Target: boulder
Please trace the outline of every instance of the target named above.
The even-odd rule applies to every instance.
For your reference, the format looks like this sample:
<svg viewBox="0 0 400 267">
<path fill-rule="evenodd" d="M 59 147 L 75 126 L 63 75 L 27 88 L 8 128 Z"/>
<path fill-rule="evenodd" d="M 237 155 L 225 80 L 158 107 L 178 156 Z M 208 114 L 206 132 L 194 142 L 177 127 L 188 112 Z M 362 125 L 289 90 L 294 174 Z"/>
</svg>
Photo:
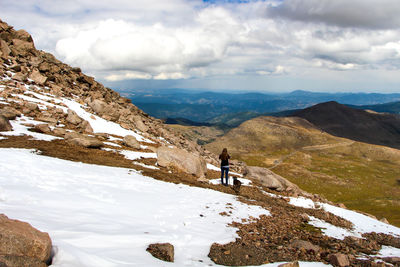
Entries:
<svg viewBox="0 0 400 267">
<path fill-rule="evenodd" d="M 7 106 L 0 110 L 0 114 L 9 120 L 13 120 L 17 117 L 21 116 L 21 113 L 15 109 L 11 107 Z"/>
<path fill-rule="evenodd" d="M 123 142 L 126 146 L 136 149 L 141 149 L 140 144 L 135 137 L 131 135 L 128 135 L 124 137 Z"/>
<path fill-rule="evenodd" d="M 11 47 L 11 52 L 12 50 L 13 54 L 20 55 L 18 54 L 25 55 L 30 51 L 34 51 L 35 49 L 33 42 L 30 42 L 18 39 L 12 39 L 13 47 Z"/>
<path fill-rule="evenodd" d="M 52 244 L 51 240 L 48 234 L 37 230 L 27 223 L 16 220 L 12 220 L 3 214 L 0 214 L 0 256 L 1 254 L 0 262 L 2 261 L 7 264 L 7 266 L 47 266 L 45 265 L 32 265 L 18 264 L 19 260 L 21 262 L 28 261 L 45 263 L 50 261 Z M 17 262 L 17 264 L 12 265 L 11 262 Z"/>
<path fill-rule="evenodd" d="M 5 41 L 0 39 L 0 49 L 2 53 L 2 56 L 3 58 L 7 58 L 11 52 L 10 48 L 9 47 Z"/>
<path fill-rule="evenodd" d="M 99 140 L 95 138 L 91 137 L 81 136 L 82 137 L 78 137 L 68 140 L 72 143 L 76 145 L 88 148 L 99 148 L 103 146 L 103 143 Z"/>
<path fill-rule="evenodd" d="M 12 126 L 7 118 L 2 115 L 0 115 L 0 131 L 12 131 Z"/>
<path fill-rule="evenodd" d="M 172 244 L 168 243 L 157 243 L 155 244 L 150 244 L 146 250 L 147 251 L 154 257 L 164 261 L 170 262 L 174 262 L 174 247 Z"/>
<path fill-rule="evenodd" d="M 0 267 L 45 267 L 49 266 L 45 263 L 41 261 L 34 258 L 20 256 L 10 255 L 0 255 Z"/>
<path fill-rule="evenodd" d="M 41 133 L 45 133 L 46 134 L 51 133 L 51 130 L 48 124 L 38 124 L 34 126 L 34 128 L 37 132 Z"/>
<path fill-rule="evenodd" d="M 18 39 L 28 42 L 33 42 L 33 40 L 30 34 L 26 31 L 22 29 L 17 31 L 16 30 L 15 34 Z"/>
<path fill-rule="evenodd" d="M 89 133 L 93 133 L 93 129 L 88 121 L 84 120 L 83 120 L 81 124 L 81 126 L 80 126 L 83 131 L 84 132 Z"/>
<path fill-rule="evenodd" d="M 320 251 L 320 247 L 311 243 L 312 242 L 301 240 L 294 240 L 290 245 L 290 247 L 298 249 L 303 249 L 307 251 L 314 251 L 312 252 L 317 253 Z"/>
<path fill-rule="evenodd" d="M 104 101 L 97 99 L 93 101 L 88 105 L 93 109 L 93 111 L 100 115 L 104 113 L 106 109 L 107 105 Z"/>
<path fill-rule="evenodd" d="M 77 125 L 81 123 L 82 121 L 82 119 L 77 115 L 75 111 L 68 109 L 68 114 L 66 120 L 68 122 L 72 124 Z"/>
<path fill-rule="evenodd" d="M 270 189 L 278 191 L 286 191 L 301 192 L 301 189 L 296 185 L 292 183 L 286 179 L 278 175 L 266 168 L 251 166 L 246 166 L 244 172 L 245 177 L 259 181 L 262 185 Z"/>
<path fill-rule="evenodd" d="M 278 265 L 278 267 L 299 267 L 299 262 L 297 261 L 293 261 L 295 262 L 291 262 Z"/>
<path fill-rule="evenodd" d="M 345 267 L 346 266 L 350 266 L 350 264 L 348 256 L 344 254 L 338 253 L 336 254 L 332 254 L 329 256 L 329 260 L 332 265 L 335 266 Z"/>
<path fill-rule="evenodd" d="M 36 84 L 42 85 L 46 82 L 48 78 L 40 73 L 40 71 L 36 69 L 35 68 L 29 76 L 29 78 L 33 80 Z"/>
<path fill-rule="evenodd" d="M 134 122 L 137 129 L 142 132 L 147 132 L 148 130 L 148 128 L 144 123 L 141 116 L 135 115 L 137 116 L 133 116 Z"/>
<path fill-rule="evenodd" d="M 53 131 L 53 133 L 57 136 L 64 136 L 66 134 L 66 130 L 62 128 L 55 128 Z"/>
<path fill-rule="evenodd" d="M 39 109 L 37 104 L 35 103 L 30 102 L 26 102 L 24 106 L 29 112 L 34 111 Z"/>
<path fill-rule="evenodd" d="M 176 148 L 171 148 L 162 146 L 157 149 L 157 162 L 159 166 L 166 167 L 172 166 L 177 168 L 184 172 L 194 175 L 197 177 L 204 177 L 207 172 L 206 164 L 205 160 L 198 155 L 192 154 L 184 150 Z"/>
</svg>

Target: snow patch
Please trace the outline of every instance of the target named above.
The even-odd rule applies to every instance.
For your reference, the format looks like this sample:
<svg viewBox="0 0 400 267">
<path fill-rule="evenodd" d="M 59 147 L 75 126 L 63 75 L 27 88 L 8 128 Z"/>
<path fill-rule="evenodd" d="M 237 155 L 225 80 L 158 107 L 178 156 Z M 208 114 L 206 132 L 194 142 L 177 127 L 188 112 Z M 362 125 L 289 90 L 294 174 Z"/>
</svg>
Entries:
<svg viewBox="0 0 400 267">
<path fill-rule="evenodd" d="M 127 135 L 131 135 L 135 137 L 138 141 L 150 143 L 155 143 L 150 140 L 145 138 L 131 130 L 123 129 L 119 124 L 112 122 L 106 120 L 90 113 L 84 110 L 82 106 L 78 103 L 74 101 L 63 98 L 62 102 L 72 110 L 76 112 L 78 116 L 89 122 L 95 133 L 104 133 L 111 134 L 124 137 Z"/>
<path fill-rule="evenodd" d="M 236 229 L 227 225 L 235 220 L 239 222 L 242 218 L 257 217 L 270 212 L 258 206 L 247 205 L 236 200 L 235 196 L 211 190 L 164 182 L 140 175 L 138 172 L 127 169 L 86 164 L 37 155 L 28 150 L 16 149 L 0 149 L 0 210 L 11 218 L 26 221 L 38 229 L 49 233 L 57 252 L 53 261 L 53 267 L 104 266 L 199 266 L 216 265 L 207 257 L 210 247 L 214 242 L 223 243 L 232 242 L 237 236 Z M 165 263 L 151 256 L 146 250 L 148 245 L 156 242 L 171 242 L 175 248 L 175 263 Z M 233 208 L 231 216 L 219 216 L 220 212 L 225 211 L 229 202 Z"/>
<path fill-rule="evenodd" d="M 119 151 L 119 153 L 123 155 L 128 159 L 131 160 L 136 160 L 142 158 L 157 158 L 157 154 L 155 153 L 141 152 L 125 150 Z"/>
</svg>

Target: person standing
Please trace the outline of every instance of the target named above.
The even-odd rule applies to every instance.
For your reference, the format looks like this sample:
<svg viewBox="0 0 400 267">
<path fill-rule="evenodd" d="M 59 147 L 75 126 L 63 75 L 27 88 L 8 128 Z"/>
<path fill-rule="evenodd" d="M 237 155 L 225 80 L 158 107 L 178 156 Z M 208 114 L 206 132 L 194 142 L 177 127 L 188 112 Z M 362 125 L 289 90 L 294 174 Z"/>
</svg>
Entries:
<svg viewBox="0 0 400 267">
<path fill-rule="evenodd" d="M 221 161 L 221 184 L 228 186 L 229 178 L 228 174 L 229 172 L 229 162 L 230 156 L 227 151 L 227 148 L 224 148 L 219 156 L 219 158 Z M 223 180 L 225 174 L 225 178 L 226 182 L 225 184 Z"/>
</svg>

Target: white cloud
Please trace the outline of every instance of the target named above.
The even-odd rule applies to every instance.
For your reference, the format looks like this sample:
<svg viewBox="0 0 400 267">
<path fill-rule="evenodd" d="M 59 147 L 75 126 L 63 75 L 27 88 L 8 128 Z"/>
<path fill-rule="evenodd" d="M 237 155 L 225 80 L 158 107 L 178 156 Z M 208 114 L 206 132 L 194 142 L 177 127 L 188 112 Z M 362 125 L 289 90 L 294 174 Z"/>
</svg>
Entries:
<svg viewBox="0 0 400 267">
<path fill-rule="evenodd" d="M 270 16 L 280 16 L 295 20 L 311 22 L 321 22 L 329 24 L 336 25 L 343 27 L 354 27 L 378 29 L 395 28 L 400 28 L 400 5 L 398 0 L 333 0 L 285 0 L 281 4 L 269 9 L 267 13 Z"/>
<path fill-rule="evenodd" d="M 174 80 L 174 87 L 180 79 L 192 78 L 185 83 L 195 87 L 208 86 L 236 88 L 239 84 L 246 89 L 263 88 L 267 80 L 272 85 L 271 79 L 286 79 L 293 82 L 295 89 L 282 82 L 278 85 L 298 90 L 301 85 L 293 80 L 307 77 L 310 81 L 322 77 L 334 80 L 346 73 L 350 83 L 356 75 L 371 76 L 369 70 L 378 74 L 373 77 L 396 81 L 400 79 L 391 76 L 400 70 L 400 21 L 398 0 L 356 0 L 352 1 L 338 0 L 284 0 L 251 1 L 245 4 L 235 3 L 207 4 L 197 0 L 122 0 L 108 1 L 74 0 L 70 1 L 52 0 L 2 0 L 0 17 L 17 28 L 24 28 L 32 33 L 37 47 L 53 53 L 68 64 L 81 67 L 84 71 L 106 81 L 118 81 L 134 79 L 149 80 Z"/>
</svg>

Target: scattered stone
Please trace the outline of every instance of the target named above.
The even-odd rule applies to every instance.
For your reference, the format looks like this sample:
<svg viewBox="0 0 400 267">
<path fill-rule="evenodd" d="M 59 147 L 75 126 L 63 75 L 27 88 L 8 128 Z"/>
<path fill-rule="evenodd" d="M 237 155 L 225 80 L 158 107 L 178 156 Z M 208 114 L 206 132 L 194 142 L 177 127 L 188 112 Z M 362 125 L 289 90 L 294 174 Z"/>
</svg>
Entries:
<svg viewBox="0 0 400 267">
<path fill-rule="evenodd" d="M 0 115 L 0 131 L 12 131 L 12 126 L 7 118 L 2 115 Z"/>
<path fill-rule="evenodd" d="M 293 261 L 295 262 L 291 262 L 278 265 L 278 267 L 299 267 L 299 262 L 297 261 Z"/>
<path fill-rule="evenodd" d="M 51 251 L 52 245 L 50 237 L 47 233 L 41 232 L 31 226 L 30 224 L 16 220 L 12 220 L 3 214 L 0 214 L 0 255 L 2 255 L 0 262 L 2 261 L 8 265 L 6 266 L 47 266 L 42 264 L 33 265 L 21 264 L 24 262 L 33 262 L 37 261 L 45 263 L 50 261 Z"/>
<path fill-rule="evenodd" d="M 141 149 L 140 144 L 135 137 L 131 135 L 128 135 L 124 137 L 123 142 L 126 146 L 136 149 Z"/>
<path fill-rule="evenodd" d="M 55 124 L 53 125 L 57 124 L 58 120 L 55 118 L 49 116 L 39 115 L 36 119 L 39 121 L 48 122 L 46 123 Z"/>
<path fill-rule="evenodd" d="M 170 262 L 174 262 L 174 247 L 172 244 L 168 243 L 157 243 L 155 244 L 150 244 L 146 250 L 147 251 L 154 257 L 164 261 Z"/>
<path fill-rule="evenodd" d="M 320 251 L 320 247 L 311 243 L 312 242 L 301 240 L 295 240 L 289 245 L 293 248 L 299 249 L 299 250 L 303 249 L 307 251 L 314 251 L 312 252 L 317 253 Z"/>
<path fill-rule="evenodd" d="M 48 124 L 38 124 L 34 126 L 34 128 L 37 132 L 47 134 L 51 133 L 51 130 Z"/>
<path fill-rule="evenodd" d="M 198 155 L 192 154 L 183 149 L 173 148 L 162 146 L 157 149 L 157 162 L 159 166 L 164 167 L 168 167 L 172 166 L 177 168 L 184 172 L 191 174 L 197 177 L 204 177 L 207 172 L 206 163 L 204 159 Z"/>
<path fill-rule="evenodd" d="M 332 265 L 337 266 L 343 267 L 348 266 L 350 266 L 350 263 L 348 257 L 349 256 L 339 253 L 335 254 L 331 254 L 329 257 L 329 261 Z"/>
</svg>

